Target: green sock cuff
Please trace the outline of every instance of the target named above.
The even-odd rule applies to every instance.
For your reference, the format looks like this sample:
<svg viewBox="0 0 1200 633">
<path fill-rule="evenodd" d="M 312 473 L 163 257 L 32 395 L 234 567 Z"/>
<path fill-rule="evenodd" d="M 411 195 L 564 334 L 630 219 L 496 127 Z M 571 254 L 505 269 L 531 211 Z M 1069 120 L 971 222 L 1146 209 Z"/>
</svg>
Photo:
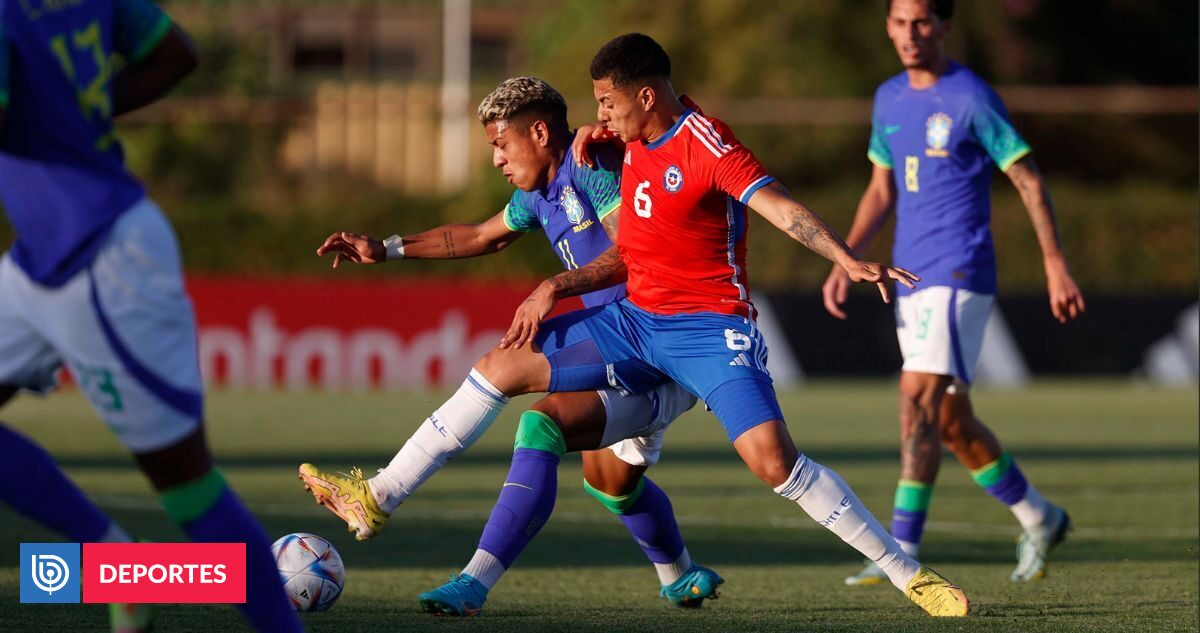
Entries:
<svg viewBox="0 0 1200 633">
<path fill-rule="evenodd" d="M 975 482 L 982 487 L 986 488 L 999 482 L 1008 472 L 1012 466 L 1012 461 L 1010 455 L 1005 451 L 997 460 L 980 468 L 971 471 L 971 475 Z"/>
<path fill-rule="evenodd" d="M 909 512 L 927 512 L 933 490 L 932 485 L 917 481 L 909 480 L 899 480 L 894 499 L 894 507 Z"/>
<path fill-rule="evenodd" d="M 546 451 L 560 457 L 566 453 L 565 440 L 560 429 L 551 417 L 541 412 L 533 410 L 528 410 L 521 414 L 514 443 L 514 449 L 525 448 Z"/>
<path fill-rule="evenodd" d="M 640 497 L 643 494 L 645 477 L 639 479 L 638 483 L 634 490 L 627 495 L 619 496 L 610 495 L 595 488 L 585 479 L 583 480 L 584 489 L 595 498 L 611 512 L 618 515 L 625 515 Z"/>
<path fill-rule="evenodd" d="M 215 504 L 227 486 L 224 478 L 219 471 L 214 468 L 200 478 L 192 482 L 175 487 L 160 494 L 161 501 L 168 516 L 177 524 L 184 524 L 192 521 L 203 515 Z"/>
</svg>

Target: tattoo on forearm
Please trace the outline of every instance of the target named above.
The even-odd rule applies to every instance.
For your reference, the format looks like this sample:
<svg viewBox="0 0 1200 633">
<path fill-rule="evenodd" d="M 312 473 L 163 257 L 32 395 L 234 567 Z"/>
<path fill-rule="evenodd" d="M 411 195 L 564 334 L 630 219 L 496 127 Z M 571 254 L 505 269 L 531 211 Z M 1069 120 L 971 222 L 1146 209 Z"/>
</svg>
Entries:
<svg viewBox="0 0 1200 633">
<path fill-rule="evenodd" d="M 627 271 L 624 264 L 615 248 L 610 248 L 590 263 L 580 268 L 563 272 L 550 279 L 549 283 L 559 297 L 573 296 L 615 285 L 624 281 L 627 275 Z"/>
<path fill-rule="evenodd" d="M 456 258 L 456 250 L 453 235 L 451 231 L 445 231 L 443 234 L 443 238 L 444 248 L 448 258 Z"/>
<path fill-rule="evenodd" d="M 829 259 L 834 260 L 836 256 L 842 249 L 849 250 L 845 244 L 820 217 L 800 205 L 792 210 L 790 225 L 785 230 L 796 240 L 813 251 Z"/>
<path fill-rule="evenodd" d="M 604 229 L 610 240 L 613 244 L 617 244 L 618 219 L 619 215 L 619 209 L 611 212 L 601 220 Z"/>
</svg>

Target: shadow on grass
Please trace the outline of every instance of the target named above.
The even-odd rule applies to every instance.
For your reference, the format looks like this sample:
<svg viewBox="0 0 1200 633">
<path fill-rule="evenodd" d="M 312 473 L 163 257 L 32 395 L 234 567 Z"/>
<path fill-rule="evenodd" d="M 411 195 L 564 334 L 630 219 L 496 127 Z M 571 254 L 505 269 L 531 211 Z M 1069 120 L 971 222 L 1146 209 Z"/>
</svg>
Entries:
<svg viewBox="0 0 1200 633">
<path fill-rule="evenodd" d="M 1023 461 L 1041 460 L 1075 462 L 1084 461 L 1196 460 L 1200 455 L 1200 448 L 1195 446 L 1027 447 L 1017 445 L 1009 448 L 1014 457 Z M 322 451 L 318 448 L 303 453 L 287 450 L 266 454 L 238 454 L 227 451 L 217 456 L 218 465 L 228 468 L 294 468 L 304 462 L 314 462 L 332 467 L 347 468 L 351 465 L 385 464 L 392 456 L 393 447 L 381 447 L 379 452 Z M 851 448 L 815 446 L 802 451 L 819 461 L 834 464 L 877 463 L 899 463 L 899 446 L 872 446 Z M 721 464 L 738 464 L 738 458 L 732 448 L 682 448 L 673 451 L 668 441 L 661 463 L 686 465 Z M 77 455 L 57 459 L 64 468 L 116 468 L 132 465 L 132 458 L 113 455 Z M 457 464 L 509 466 L 512 455 L 511 451 L 479 446 L 454 460 Z"/>
</svg>

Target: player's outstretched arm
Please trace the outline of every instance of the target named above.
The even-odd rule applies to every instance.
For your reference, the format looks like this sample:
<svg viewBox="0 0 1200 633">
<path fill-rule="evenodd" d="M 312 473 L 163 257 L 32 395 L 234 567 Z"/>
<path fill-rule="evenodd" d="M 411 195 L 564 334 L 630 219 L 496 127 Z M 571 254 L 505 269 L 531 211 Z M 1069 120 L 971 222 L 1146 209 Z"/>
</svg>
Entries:
<svg viewBox="0 0 1200 633">
<path fill-rule="evenodd" d="M 861 252 L 869 246 L 895 208 L 896 192 L 891 170 L 874 164 L 871 179 L 859 202 L 851 228 L 846 240 L 847 246 L 855 253 Z M 835 264 L 822 288 L 824 306 L 831 315 L 839 319 L 845 319 L 846 315 L 841 307 L 847 299 L 848 291 L 851 281 L 843 268 Z"/>
<path fill-rule="evenodd" d="M 145 106 L 161 98 L 197 67 L 198 60 L 194 45 L 189 37 L 178 25 L 173 25 L 160 42 L 143 58 L 122 68 L 113 79 L 113 116 L 120 115 Z"/>
<path fill-rule="evenodd" d="M 500 348 L 519 348 L 534 339 L 541 321 L 550 313 L 558 300 L 613 286 L 626 281 L 627 270 L 619 254 L 617 246 L 613 245 L 586 265 L 578 269 L 565 271 L 541 283 L 534 291 L 518 308 L 509 329 L 501 340 Z"/>
<path fill-rule="evenodd" d="M 1062 324 L 1083 314 L 1085 310 L 1085 304 L 1081 292 L 1070 274 L 1062 251 L 1052 203 L 1042 175 L 1031 156 L 1026 155 L 1008 168 L 1006 174 L 1017 189 L 1031 219 L 1043 255 L 1044 267 L 1047 278 L 1050 306 L 1053 316 Z"/>
<path fill-rule="evenodd" d="M 912 289 L 920 278 L 909 271 L 872 262 L 860 261 L 836 233 L 816 214 L 795 200 L 779 182 L 773 182 L 756 191 L 749 199 L 749 206 L 795 240 L 841 267 L 853 282 L 875 283 L 885 304 L 890 302 L 890 280 L 895 280 Z"/>
<path fill-rule="evenodd" d="M 391 238 L 389 245 L 365 235 L 348 232 L 335 232 L 328 237 L 316 251 L 319 256 L 334 252 L 333 268 L 337 268 L 342 261 L 364 264 L 377 264 L 390 259 L 455 259 L 472 257 L 499 252 L 525 233 L 508 228 L 502 212 L 484 222 L 477 224 L 452 224 L 440 226 L 411 236 Z"/>
</svg>

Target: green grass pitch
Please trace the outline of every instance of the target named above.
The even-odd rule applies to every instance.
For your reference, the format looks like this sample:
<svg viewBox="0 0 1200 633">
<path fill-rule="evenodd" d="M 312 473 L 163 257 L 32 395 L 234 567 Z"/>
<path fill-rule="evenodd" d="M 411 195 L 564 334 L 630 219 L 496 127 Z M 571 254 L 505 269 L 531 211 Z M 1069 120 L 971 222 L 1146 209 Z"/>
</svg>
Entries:
<svg viewBox="0 0 1200 633">
<path fill-rule="evenodd" d="M 273 537 L 298 530 L 318 533 L 333 540 L 348 566 L 346 591 L 331 611 L 304 617 L 309 630 L 320 632 L 425 631 L 790 631 L 1197 631 L 1198 610 L 1198 391 L 1157 390 L 1120 382 L 1048 382 L 1021 391 L 976 390 L 976 406 L 1045 496 L 1068 507 L 1078 528 L 1055 555 L 1048 579 L 1024 586 L 1008 583 L 1017 528 L 1009 512 L 976 487 L 960 465 L 947 459 L 933 501 L 922 559 L 965 587 L 974 605 L 970 619 L 933 622 L 889 587 L 847 588 L 841 579 L 858 568 L 858 555 L 808 519 L 798 507 L 775 496 L 742 466 L 710 413 L 694 409 L 669 431 L 662 463 L 650 473 L 670 493 L 692 556 L 727 577 L 722 597 L 697 613 L 671 610 L 657 595 L 657 577 L 618 521 L 581 491 L 578 457 L 567 457 L 560 471 L 560 494 L 554 517 L 490 597 L 480 621 L 435 619 L 420 613 L 415 595 L 439 584 L 468 560 L 507 470 L 516 416 L 532 398 L 515 401 L 488 436 L 401 507 L 378 539 L 356 544 L 333 516 L 313 504 L 294 475 L 302 460 L 345 471 L 357 464 L 369 472 L 385 464 L 424 416 L 441 402 L 441 394 L 382 394 L 352 395 L 214 393 L 208 399 L 210 441 L 224 472 Z M 782 393 L 783 408 L 800 449 L 839 472 L 885 522 L 898 472 L 894 384 L 881 382 L 815 383 Z M 45 399 L 21 398 L 0 413 L 4 420 L 48 446 L 75 480 L 137 537 L 163 541 L 182 540 L 129 458 L 74 392 Z M 106 631 L 106 611 L 98 605 L 19 605 L 17 543 L 59 539 L 0 505 L 0 631 Z M 236 611 L 226 606 L 165 606 L 157 612 L 160 631 L 245 631 Z"/>
</svg>

